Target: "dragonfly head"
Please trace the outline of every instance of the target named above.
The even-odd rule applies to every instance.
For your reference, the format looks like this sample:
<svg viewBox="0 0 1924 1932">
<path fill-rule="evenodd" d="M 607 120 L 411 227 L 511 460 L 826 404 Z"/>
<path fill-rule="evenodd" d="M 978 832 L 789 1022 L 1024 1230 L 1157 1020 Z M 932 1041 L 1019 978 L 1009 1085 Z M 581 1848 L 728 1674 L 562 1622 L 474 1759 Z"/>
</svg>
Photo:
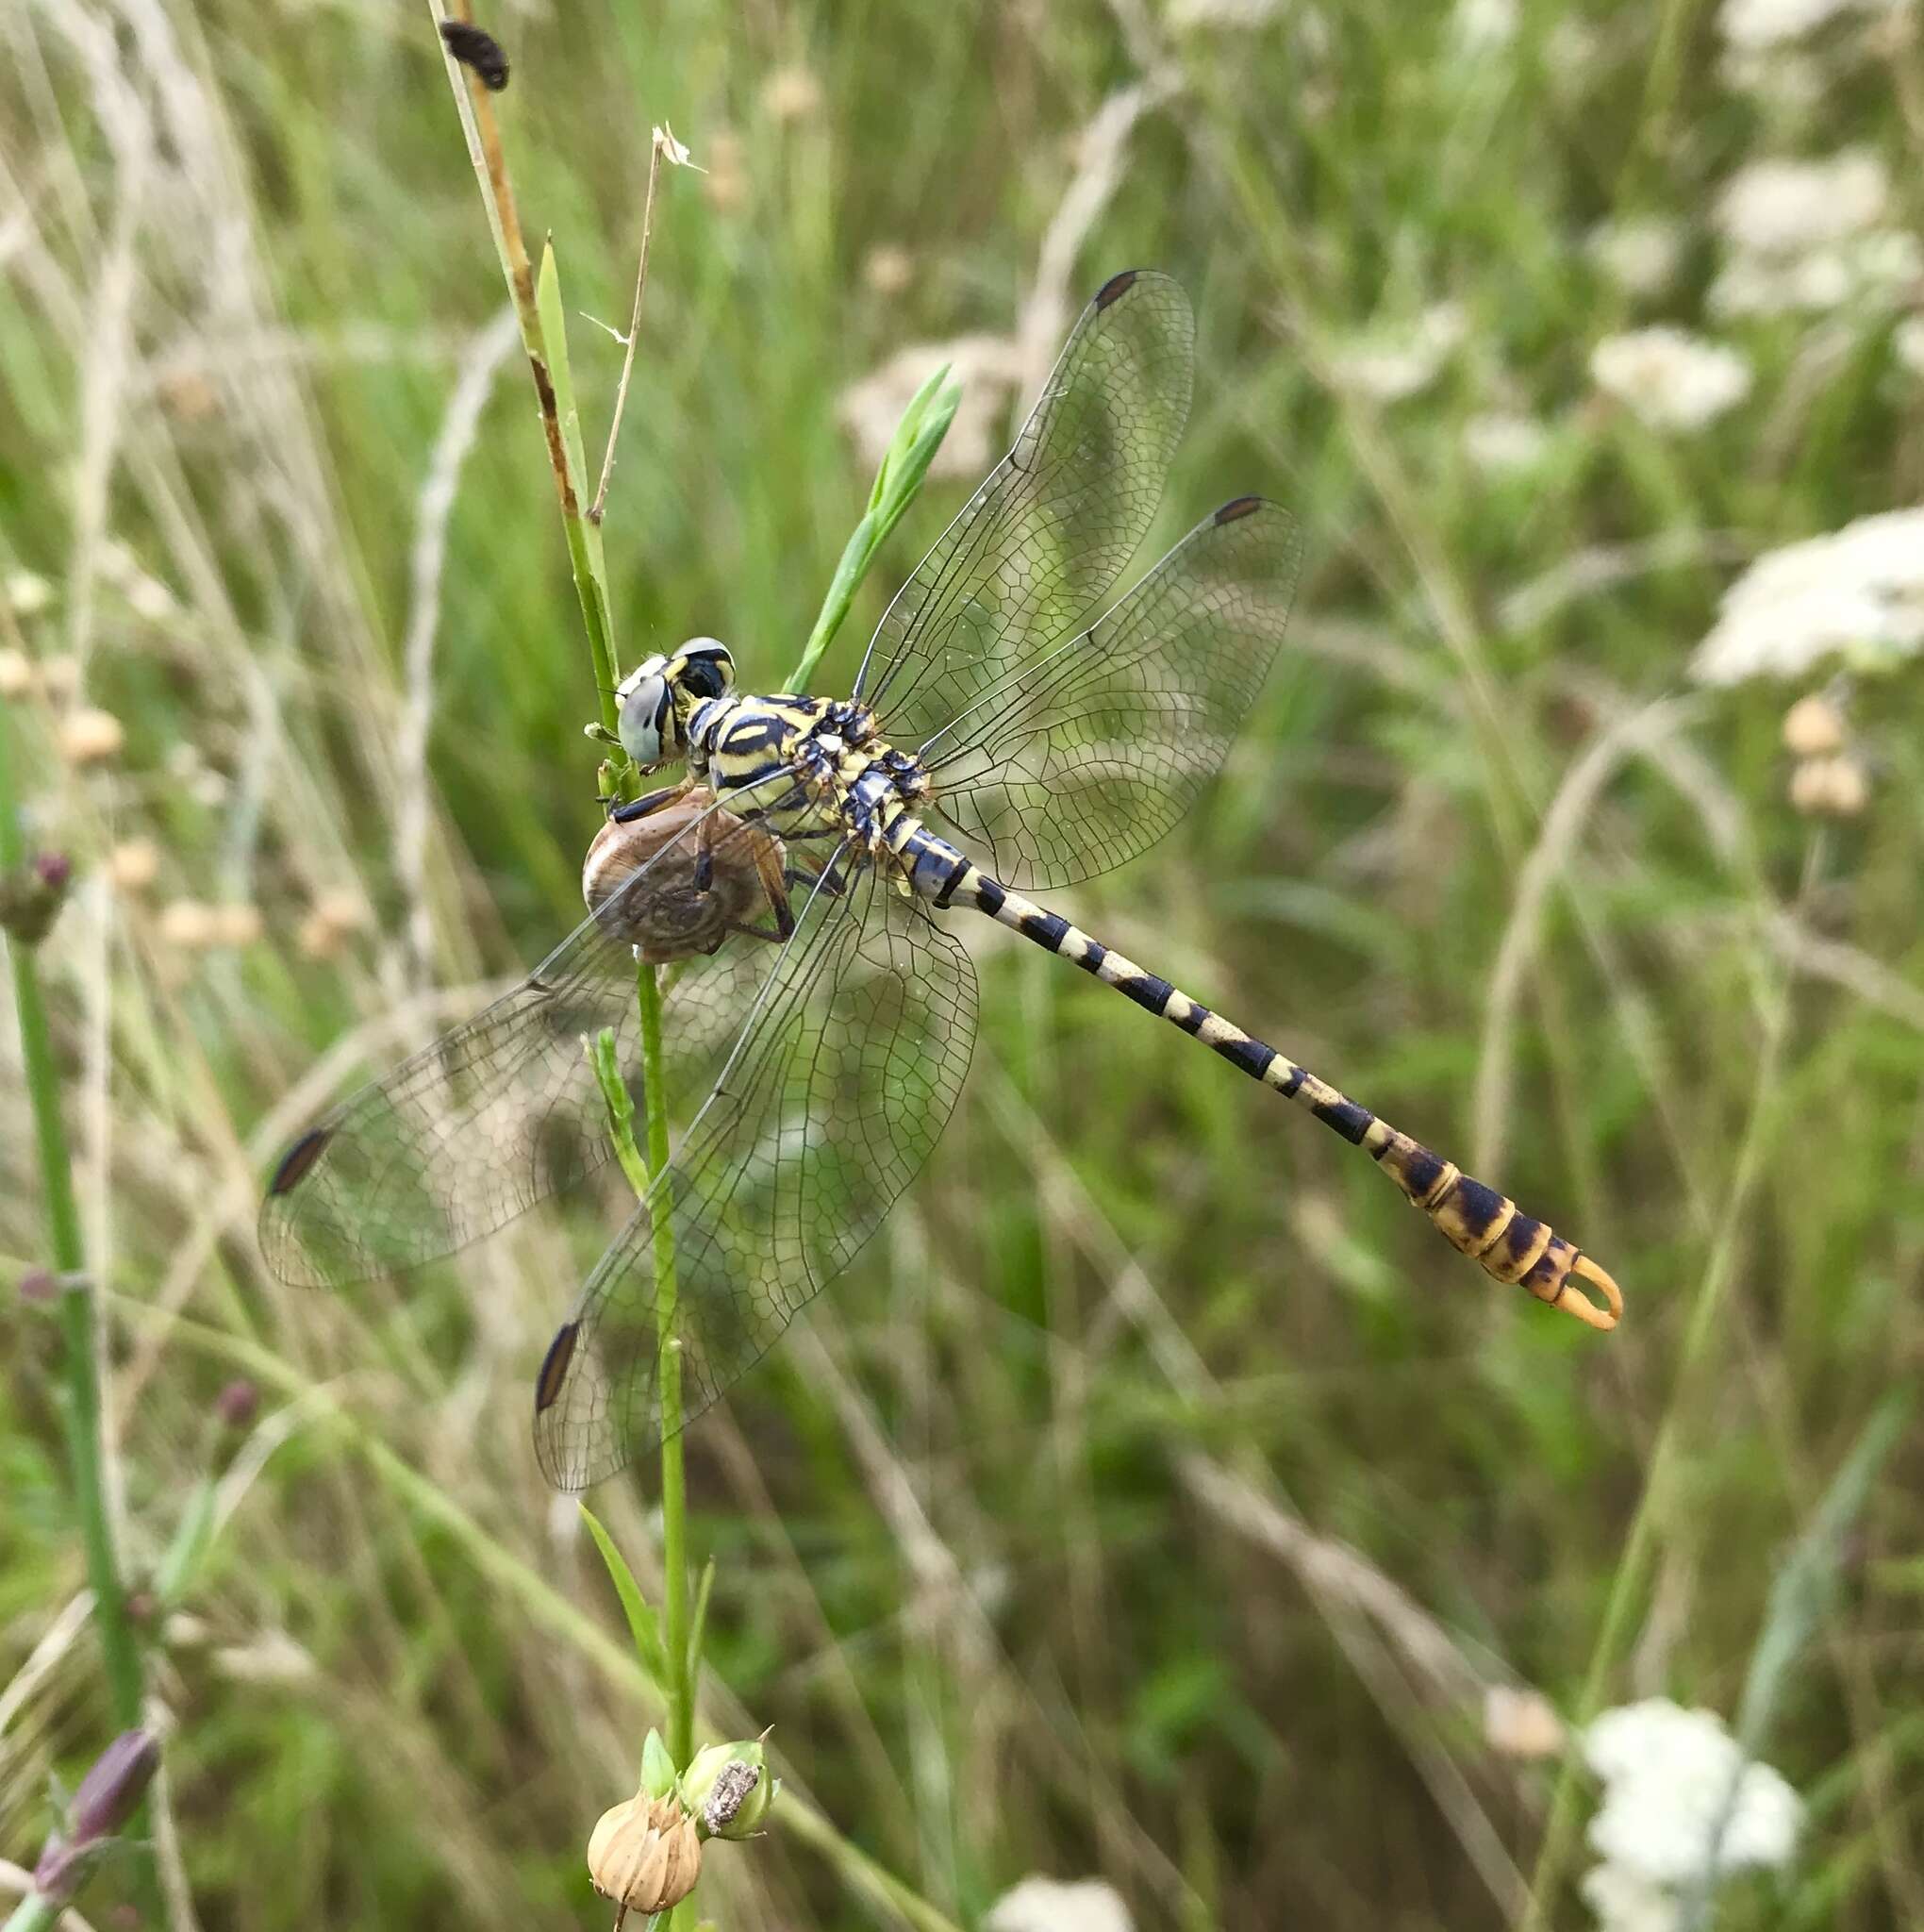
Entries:
<svg viewBox="0 0 1924 1932">
<path fill-rule="evenodd" d="M 618 688 L 620 739 L 631 758 L 644 772 L 682 759 L 688 752 L 687 724 L 695 708 L 706 700 L 721 696 L 734 685 L 733 656 L 718 640 L 704 637 L 690 640 L 671 656 L 654 655 L 636 667 Z"/>
</svg>

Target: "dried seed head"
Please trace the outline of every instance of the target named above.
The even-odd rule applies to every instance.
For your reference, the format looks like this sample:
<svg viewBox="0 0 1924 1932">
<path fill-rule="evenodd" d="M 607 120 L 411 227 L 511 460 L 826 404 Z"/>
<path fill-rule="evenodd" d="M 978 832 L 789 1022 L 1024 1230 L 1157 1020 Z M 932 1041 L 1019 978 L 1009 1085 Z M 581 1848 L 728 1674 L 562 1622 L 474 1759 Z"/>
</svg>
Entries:
<svg viewBox="0 0 1924 1932">
<path fill-rule="evenodd" d="M 77 767 L 111 758 L 123 749 L 125 734 L 123 726 L 113 715 L 96 708 L 82 708 L 64 718 L 58 726 L 56 742 L 60 756 L 67 763 Z"/>
<path fill-rule="evenodd" d="M 219 405 L 219 394 L 205 375 L 191 370 L 181 370 L 162 375 L 156 383 L 157 399 L 165 412 L 182 424 L 197 423 L 211 415 Z"/>
<path fill-rule="evenodd" d="M 1785 746 L 1796 758 L 1808 759 L 1833 755 L 1842 750 L 1846 741 L 1845 722 L 1837 707 L 1828 697 L 1813 692 L 1799 700 L 1785 714 L 1783 724 L 1783 737 Z"/>
<path fill-rule="evenodd" d="M 213 908 L 214 945 L 240 947 L 257 942 L 264 932 L 264 922 L 258 908 L 247 903 L 229 903 Z"/>
<path fill-rule="evenodd" d="M 161 911 L 158 922 L 158 934 L 164 943 L 186 950 L 204 950 L 216 944 L 217 909 L 197 900 L 183 899 L 170 902 Z"/>
<path fill-rule="evenodd" d="M 31 572 L 21 571 L 9 575 L 0 588 L 0 593 L 17 619 L 36 615 L 53 602 L 53 591 L 47 580 Z"/>
<path fill-rule="evenodd" d="M 321 891 L 299 929 L 298 939 L 302 951 L 312 958 L 326 958 L 335 956 L 348 938 L 370 923 L 367 905 L 359 893 L 350 889 L 340 888 Z"/>
<path fill-rule="evenodd" d="M 80 673 L 79 662 L 71 653 L 58 653 L 38 659 L 37 674 L 41 690 L 50 700 L 62 701 L 71 698 L 78 689 Z"/>
<path fill-rule="evenodd" d="M 731 215 L 739 211 L 748 202 L 750 188 L 743 145 L 738 136 L 725 129 L 712 132 L 706 142 L 706 171 L 701 178 L 701 192 L 717 214 Z"/>
<path fill-rule="evenodd" d="M 636 1912 L 652 1913 L 668 1909 L 693 1890 L 701 1870 L 701 1844 L 695 1822 L 673 1796 L 652 1798 L 642 1793 L 608 1809 L 596 1824 L 588 1847 L 587 1864 L 597 1890 Z"/>
<path fill-rule="evenodd" d="M 762 89 L 762 105 L 771 117 L 779 123 L 788 124 L 815 118 L 822 107 L 822 92 L 819 81 L 811 71 L 802 65 L 778 69 L 769 76 Z"/>
<path fill-rule="evenodd" d="M 1534 1760 L 1559 1756 L 1567 1746 L 1567 1729 L 1557 1710 L 1539 1690 L 1493 1684 L 1484 1692 L 1484 1725 L 1486 1743 L 1501 1756 L 1520 1760 Z"/>
<path fill-rule="evenodd" d="M 160 857 L 158 848 L 152 840 L 135 839 L 115 846 L 108 855 L 106 870 L 109 881 L 116 891 L 130 894 L 143 891 L 152 886 L 159 872 Z"/>
<path fill-rule="evenodd" d="M 1861 763 L 1849 757 L 1826 757 L 1801 761 L 1793 773 L 1789 797 L 1795 809 L 1807 815 L 1844 818 L 1858 816 L 1868 803 L 1868 778 Z"/>
<path fill-rule="evenodd" d="M 915 274 L 914 258 L 906 248 L 891 244 L 883 244 L 872 249 L 865 260 L 863 271 L 864 279 L 871 291 L 883 298 L 891 298 L 904 292 L 912 283 Z"/>
</svg>

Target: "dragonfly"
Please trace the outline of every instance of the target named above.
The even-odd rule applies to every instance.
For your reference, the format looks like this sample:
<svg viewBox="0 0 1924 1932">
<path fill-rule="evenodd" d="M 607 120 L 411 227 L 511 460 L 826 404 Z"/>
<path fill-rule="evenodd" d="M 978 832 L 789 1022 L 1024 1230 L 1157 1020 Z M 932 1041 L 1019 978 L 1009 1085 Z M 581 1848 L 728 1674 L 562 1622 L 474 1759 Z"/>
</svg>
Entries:
<svg viewBox="0 0 1924 1932">
<path fill-rule="evenodd" d="M 590 1174 L 609 1157 L 605 1107 L 582 1041 L 609 1028 L 631 1091 L 657 1099 L 679 1132 L 554 1338 L 536 1381 L 537 1460 L 557 1489 L 589 1488 L 662 1440 L 664 1346 L 680 1358 L 672 1426 L 692 1420 L 766 1354 L 806 1304 L 848 1266 L 926 1162 L 961 1093 L 977 1027 L 977 975 L 951 924 L 958 912 L 987 916 L 1179 1029 L 1364 1151 L 1448 1241 L 1492 1276 L 1601 1329 L 1616 1324 L 1623 1300 L 1609 1273 L 1542 1222 L 1218 1012 L 1024 894 L 1072 887 L 1137 857 L 1175 827 L 1220 767 L 1285 635 L 1303 550 L 1297 522 L 1254 494 L 1223 503 L 1120 595 L 1115 587 L 1148 533 L 1191 398 L 1194 324 L 1182 290 L 1162 274 L 1130 270 L 1106 281 L 1083 312 L 1020 436 L 888 604 L 846 698 L 740 692 L 729 649 L 705 637 L 644 660 L 619 686 L 620 740 L 644 773 L 682 768 L 679 781 L 612 809 L 587 867 L 589 916 L 518 987 L 346 1102 L 292 1143 L 271 1179 L 259 1227 L 267 1261 L 287 1281 L 329 1287 L 409 1269 L 461 1247 Z M 645 1066 L 635 999 L 638 969 L 659 974 L 662 1048 Z"/>
</svg>

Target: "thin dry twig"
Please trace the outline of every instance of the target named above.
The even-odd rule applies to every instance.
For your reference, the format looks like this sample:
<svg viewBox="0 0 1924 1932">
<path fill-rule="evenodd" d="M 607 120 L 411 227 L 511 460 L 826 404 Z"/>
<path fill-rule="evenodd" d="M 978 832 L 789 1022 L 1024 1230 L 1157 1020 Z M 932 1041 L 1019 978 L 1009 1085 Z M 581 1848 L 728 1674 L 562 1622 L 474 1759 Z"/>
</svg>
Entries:
<svg viewBox="0 0 1924 1932">
<path fill-rule="evenodd" d="M 394 840 L 394 869 L 409 909 L 407 942 L 411 981 L 417 989 L 426 983 L 432 941 L 432 899 L 426 874 L 426 850 L 430 815 L 427 751 L 434 708 L 433 666 L 448 528 L 460 476 L 501 366 L 519 341 L 518 318 L 509 306 L 473 338 L 462 358 L 460 377 L 449 401 L 419 500 L 416 534 L 410 557 L 410 605 L 404 648 L 406 696 L 397 743 L 398 780 Z"/>
<path fill-rule="evenodd" d="M 677 165 L 686 164 L 687 152 L 666 127 L 656 126 L 653 130 L 636 284 L 623 357 L 595 499 L 587 513 L 589 523 L 599 525 L 603 521 L 632 371 L 645 290 L 657 180 L 665 149 Z"/>
<path fill-rule="evenodd" d="M 1573 761 L 1541 819 L 1535 843 L 1518 871 L 1511 909 L 1490 977 L 1472 1118 L 1473 1162 L 1481 1173 L 1501 1168 L 1516 1036 L 1516 1014 L 1527 971 L 1536 950 L 1544 909 L 1553 885 L 1563 874 L 1588 824 L 1599 797 L 1623 762 L 1678 731 L 1696 708 L 1690 699 L 1664 699 L 1616 720 Z"/>
</svg>

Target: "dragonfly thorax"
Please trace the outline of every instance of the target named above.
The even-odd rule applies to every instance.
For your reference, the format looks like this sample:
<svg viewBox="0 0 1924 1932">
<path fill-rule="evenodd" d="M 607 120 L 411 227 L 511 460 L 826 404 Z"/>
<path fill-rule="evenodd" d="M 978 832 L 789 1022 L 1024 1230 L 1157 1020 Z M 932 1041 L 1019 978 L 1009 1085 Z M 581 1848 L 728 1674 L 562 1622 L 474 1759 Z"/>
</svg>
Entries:
<svg viewBox="0 0 1924 1932">
<path fill-rule="evenodd" d="M 872 711 L 857 701 L 781 694 L 760 697 L 727 695 L 699 707 L 689 721 L 689 765 L 692 777 L 712 787 L 719 797 L 736 793 L 757 806 L 777 837 L 840 829 L 871 851 L 881 851 L 895 822 L 925 802 L 932 787 L 921 761 L 881 739 Z"/>
</svg>

